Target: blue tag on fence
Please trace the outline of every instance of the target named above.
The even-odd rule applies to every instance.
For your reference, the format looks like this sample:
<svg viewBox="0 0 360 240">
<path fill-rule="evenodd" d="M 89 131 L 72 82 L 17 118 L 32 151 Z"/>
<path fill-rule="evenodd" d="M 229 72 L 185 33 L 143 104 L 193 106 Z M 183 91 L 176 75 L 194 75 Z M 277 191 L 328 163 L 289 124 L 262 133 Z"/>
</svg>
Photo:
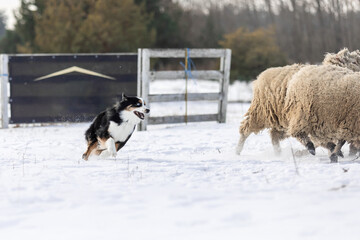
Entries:
<svg viewBox="0 0 360 240">
<path fill-rule="evenodd" d="M 185 74 L 186 75 L 191 79 L 192 79 L 195 85 L 197 85 L 196 79 L 194 79 L 192 74 L 191 69 L 193 67 L 195 71 L 196 69 L 195 65 L 194 63 L 190 57 L 190 49 L 188 48 L 186 49 L 187 53 L 187 67 L 184 66 L 186 65 L 182 62 L 180 62 L 181 66 L 184 68 Z"/>
</svg>

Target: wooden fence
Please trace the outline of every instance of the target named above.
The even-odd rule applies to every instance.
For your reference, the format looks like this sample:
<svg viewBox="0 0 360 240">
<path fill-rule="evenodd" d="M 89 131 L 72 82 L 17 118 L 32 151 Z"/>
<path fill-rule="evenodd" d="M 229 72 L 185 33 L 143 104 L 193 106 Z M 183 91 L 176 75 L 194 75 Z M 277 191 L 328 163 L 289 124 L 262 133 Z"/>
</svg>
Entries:
<svg viewBox="0 0 360 240">
<path fill-rule="evenodd" d="M 0 81 L 0 118 L 1 128 L 8 128 L 9 117 L 8 114 L 9 105 L 8 94 L 8 56 L 5 54 L 1 54 L 0 57 L 0 74 L 1 72 Z"/>
<path fill-rule="evenodd" d="M 149 104 L 156 102 L 192 101 L 218 101 L 218 113 L 214 114 L 192 115 L 152 117 L 147 118 L 139 125 L 139 130 L 143 131 L 146 130 L 148 124 L 166 124 L 188 122 L 211 121 L 217 121 L 223 124 L 226 120 L 227 95 L 230 75 L 231 55 L 231 49 L 190 49 L 189 51 L 186 49 L 138 49 L 138 95 L 140 96 Z M 195 70 L 191 72 L 192 78 L 200 80 L 218 80 L 220 85 L 220 91 L 217 93 L 193 93 L 171 94 L 149 94 L 149 87 L 151 80 L 165 80 L 182 79 L 186 78 L 187 73 L 186 69 L 183 71 L 150 71 L 150 58 L 184 58 L 186 63 L 186 57 L 197 58 L 220 58 L 220 70 L 205 70 L 199 71 Z"/>
</svg>

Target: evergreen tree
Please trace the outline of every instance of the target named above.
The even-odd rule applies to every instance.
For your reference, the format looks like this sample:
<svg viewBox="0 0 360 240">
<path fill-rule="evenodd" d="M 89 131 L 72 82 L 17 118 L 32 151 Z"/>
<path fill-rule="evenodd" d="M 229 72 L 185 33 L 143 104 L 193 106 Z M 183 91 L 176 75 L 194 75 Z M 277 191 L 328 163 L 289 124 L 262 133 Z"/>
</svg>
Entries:
<svg viewBox="0 0 360 240">
<path fill-rule="evenodd" d="M 97 0 L 80 0 L 76 1 L 68 0 L 47 0 L 45 7 L 44 12 L 36 18 L 36 24 L 35 28 L 36 36 L 35 41 L 36 47 L 39 52 L 58 53 L 64 53 L 79 52 L 75 50 L 75 40 L 81 27 L 94 7 Z"/>
<path fill-rule="evenodd" d="M 122 52 L 137 51 L 137 48 L 150 47 L 153 45 L 155 38 L 155 31 L 147 28 L 151 18 L 145 11 L 143 6 L 139 6 L 134 3 L 133 0 L 124 0 L 120 1 L 116 0 L 97 0 L 94 10 L 83 23 L 75 40 L 74 50 L 78 52 Z"/>
<path fill-rule="evenodd" d="M 147 25 L 151 19 L 145 12 L 142 6 L 135 5 L 133 0 L 124 0 L 120 1 L 114 0 L 80 0 L 76 1 L 70 0 L 48 0 L 45 10 L 41 17 L 36 20 L 36 44 L 38 49 L 42 52 L 111 52 L 136 51 L 138 47 L 151 47 L 154 41 L 155 32 L 147 29 Z"/>
<path fill-rule="evenodd" d="M 17 43 L 21 42 L 21 40 L 18 34 L 14 31 L 10 30 L 6 30 L 5 36 L 0 40 L 0 52 L 3 53 L 17 53 Z"/>
<path fill-rule="evenodd" d="M 200 39 L 201 47 L 206 48 L 214 48 L 218 47 L 219 41 L 221 40 L 224 33 L 217 23 L 217 9 L 210 9 L 210 11 L 206 18 L 206 20 L 204 28 L 200 36 Z"/>
<path fill-rule="evenodd" d="M 179 4 L 172 1 L 166 0 L 135 0 L 135 3 L 139 5 L 145 5 L 145 9 L 148 14 L 152 16 L 152 18 L 148 25 L 149 29 L 156 29 L 156 41 L 153 47 L 163 48 L 167 48 L 184 47 L 184 37 L 181 36 L 180 26 L 179 24 L 183 11 L 183 10 Z"/>
<path fill-rule="evenodd" d="M 36 16 L 41 14 L 44 8 L 44 4 L 45 0 L 21 0 L 20 8 L 18 10 L 15 14 L 16 24 L 15 22 L 14 30 L 7 30 L 5 34 L 4 38 L 1 39 L 0 46 L 0 51 L 7 53 L 28 53 L 36 51 L 34 42 L 35 32 L 35 21 L 34 19 Z"/>
<path fill-rule="evenodd" d="M 15 31 L 14 35 L 18 35 L 17 38 L 21 41 L 16 43 L 17 44 L 16 48 L 17 52 L 26 53 L 36 52 L 35 39 L 35 18 L 40 16 L 44 10 L 44 6 L 45 0 L 21 0 L 21 5 L 18 12 L 15 15 L 16 22 L 15 27 Z"/>
<path fill-rule="evenodd" d="M 4 12 L 2 11 L 0 11 L 0 39 L 5 35 L 6 31 L 6 17 Z"/>
</svg>

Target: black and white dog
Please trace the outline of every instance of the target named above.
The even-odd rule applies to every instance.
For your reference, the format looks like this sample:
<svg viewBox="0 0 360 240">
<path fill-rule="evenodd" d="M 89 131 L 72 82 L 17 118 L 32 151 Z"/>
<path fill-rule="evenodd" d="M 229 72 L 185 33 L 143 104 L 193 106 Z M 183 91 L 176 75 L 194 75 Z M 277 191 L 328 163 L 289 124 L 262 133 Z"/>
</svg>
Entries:
<svg viewBox="0 0 360 240">
<path fill-rule="evenodd" d="M 150 111 L 147 107 L 143 99 L 136 97 L 128 97 L 123 94 L 122 96 L 122 100 L 110 108 L 96 116 L 89 128 L 85 133 L 85 137 L 88 144 L 87 150 L 83 155 L 83 160 L 88 160 L 89 156 L 94 155 L 99 155 L 104 158 L 111 157 L 116 157 L 117 152 L 124 146 L 131 136 L 134 131 L 137 124 L 141 122 Z"/>
</svg>

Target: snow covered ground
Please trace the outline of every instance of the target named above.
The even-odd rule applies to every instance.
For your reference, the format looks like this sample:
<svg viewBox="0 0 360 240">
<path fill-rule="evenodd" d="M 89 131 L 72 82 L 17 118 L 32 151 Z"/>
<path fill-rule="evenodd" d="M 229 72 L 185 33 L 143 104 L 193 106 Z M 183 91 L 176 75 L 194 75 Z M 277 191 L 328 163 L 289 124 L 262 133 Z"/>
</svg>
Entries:
<svg viewBox="0 0 360 240">
<path fill-rule="evenodd" d="M 294 158 L 299 168 L 297 175 L 292 151 L 303 150 L 302 146 L 293 139 L 282 141 L 283 155 L 274 156 L 270 139 L 266 131 L 249 137 L 241 156 L 235 155 L 239 123 L 249 104 L 231 103 L 228 107 L 227 124 L 219 124 L 214 122 L 163 126 L 150 126 L 147 132 L 136 132 L 115 159 L 82 161 L 81 156 L 86 147 L 83 134 L 89 124 L 66 124 L 58 126 L 15 128 L 0 130 L 0 225 L 0 239 L 60 239 L 98 239 L 274 239 L 359 239 L 360 233 L 359 222 L 360 210 L 356 207 L 360 197 L 360 161 L 347 157 L 336 164 L 330 164 L 325 149 L 317 149 L 317 157 L 307 156 Z M 153 105 L 152 110 L 161 114 L 163 106 Z M 205 104 L 200 110 L 206 111 L 209 105 Z M 348 146 L 344 146 L 344 153 L 348 154 Z"/>
</svg>

